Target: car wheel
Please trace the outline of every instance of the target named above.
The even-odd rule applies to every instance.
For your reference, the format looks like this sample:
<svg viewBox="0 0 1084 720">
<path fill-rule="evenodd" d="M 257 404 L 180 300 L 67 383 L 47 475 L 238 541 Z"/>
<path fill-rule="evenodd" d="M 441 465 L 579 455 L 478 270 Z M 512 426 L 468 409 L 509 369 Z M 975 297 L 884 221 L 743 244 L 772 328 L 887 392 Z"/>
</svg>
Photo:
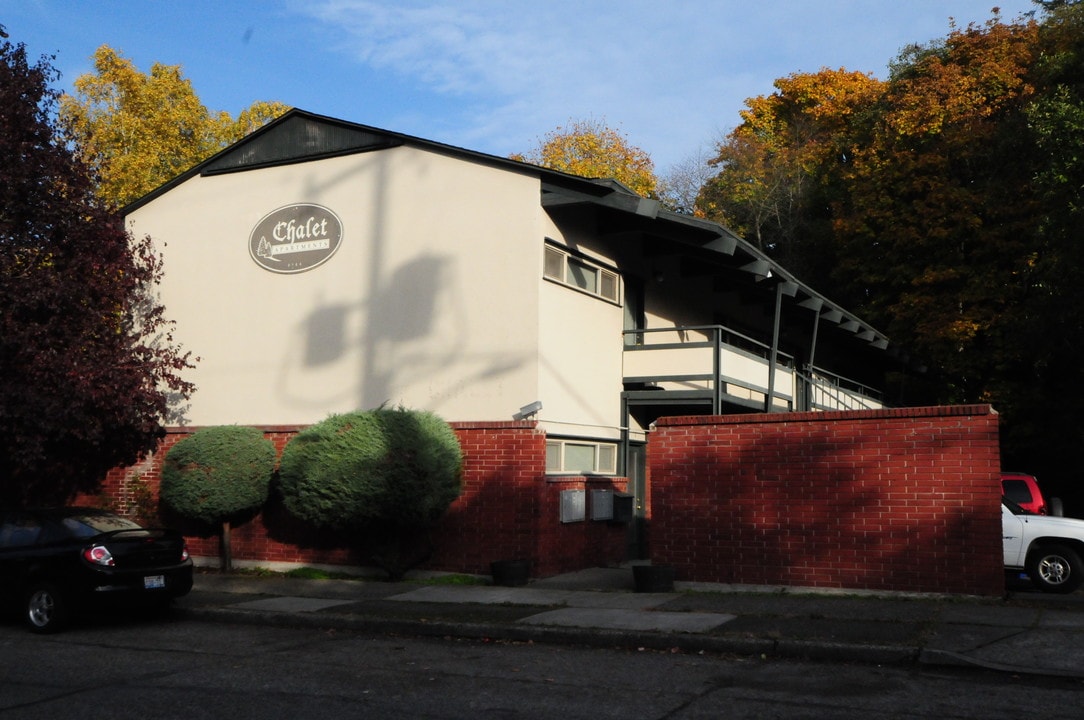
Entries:
<svg viewBox="0 0 1084 720">
<path fill-rule="evenodd" d="M 52 583 L 37 583 L 31 585 L 25 596 L 24 612 L 24 619 L 31 631 L 41 633 L 49 633 L 59 631 L 66 623 L 69 616 L 68 606 L 63 595 Z"/>
<path fill-rule="evenodd" d="M 1084 567 L 1076 551 L 1061 545 L 1049 545 L 1036 549 L 1028 557 L 1027 571 L 1033 582 L 1044 592 L 1061 593 L 1072 593 L 1080 584 L 1084 574 Z"/>
</svg>

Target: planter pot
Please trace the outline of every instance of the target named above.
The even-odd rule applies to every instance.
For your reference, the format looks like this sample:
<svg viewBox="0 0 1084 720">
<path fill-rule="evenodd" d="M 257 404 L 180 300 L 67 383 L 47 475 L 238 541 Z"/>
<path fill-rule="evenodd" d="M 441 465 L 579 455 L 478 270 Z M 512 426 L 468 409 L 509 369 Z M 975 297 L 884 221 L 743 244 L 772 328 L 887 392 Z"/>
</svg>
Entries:
<svg viewBox="0 0 1084 720">
<path fill-rule="evenodd" d="M 502 560 L 491 563 L 491 572 L 494 585 L 510 587 L 521 586 L 527 584 L 529 577 L 529 560 Z"/>
<path fill-rule="evenodd" d="M 662 593 L 673 592 L 674 588 L 675 568 L 670 565 L 634 565 L 633 570 L 635 591 L 647 593 Z"/>
</svg>

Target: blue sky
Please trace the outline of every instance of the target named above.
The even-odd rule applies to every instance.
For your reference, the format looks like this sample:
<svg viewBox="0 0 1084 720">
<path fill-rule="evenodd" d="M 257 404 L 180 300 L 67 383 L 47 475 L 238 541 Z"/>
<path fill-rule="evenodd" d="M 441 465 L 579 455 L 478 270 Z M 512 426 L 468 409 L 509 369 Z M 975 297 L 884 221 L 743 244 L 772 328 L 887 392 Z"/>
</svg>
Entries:
<svg viewBox="0 0 1084 720">
<path fill-rule="evenodd" d="M 25 43 L 32 57 L 55 54 L 54 66 L 61 71 L 60 89 L 67 89 L 78 75 L 91 71 L 91 54 L 106 43 L 148 73 L 153 62 L 180 66 L 206 106 L 235 114 L 257 100 L 277 100 L 302 109 L 501 156 L 531 150 L 547 132 L 578 118 L 604 121 L 653 156 L 659 173 L 706 150 L 737 123 L 746 98 L 773 92 L 772 81 L 792 73 L 844 67 L 886 77 L 888 63 L 905 46 L 945 37 L 952 16 L 959 27 L 988 20 L 995 5 L 1008 20 L 1035 8 L 1030 0 L 539 0 L 378 1 L 367 0 L 0 0 L 0 19 L 12 41 Z"/>
</svg>

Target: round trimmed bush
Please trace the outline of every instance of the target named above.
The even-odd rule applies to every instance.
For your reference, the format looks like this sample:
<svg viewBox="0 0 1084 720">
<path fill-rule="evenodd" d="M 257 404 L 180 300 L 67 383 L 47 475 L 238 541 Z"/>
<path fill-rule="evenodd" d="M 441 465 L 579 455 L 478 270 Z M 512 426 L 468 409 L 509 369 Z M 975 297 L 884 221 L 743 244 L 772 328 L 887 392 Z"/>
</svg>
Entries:
<svg viewBox="0 0 1084 720">
<path fill-rule="evenodd" d="M 259 429 L 237 426 L 216 426 L 200 430 L 175 444 L 168 452 L 163 463 L 160 496 L 164 504 L 183 516 L 210 524 L 221 523 L 243 513 L 259 509 L 267 500 L 276 457 L 274 445 Z"/>
<path fill-rule="evenodd" d="M 452 428 L 439 417 L 426 411 L 381 408 L 332 416 L 298 434 L 284 449 L 279 470 L 279 485 L 286 508 L 297 517 L 318 526 L 346 532 L 376 528 L 425 528 L 438 519 L 461 493 L 462 451 Z"/>
</svg>

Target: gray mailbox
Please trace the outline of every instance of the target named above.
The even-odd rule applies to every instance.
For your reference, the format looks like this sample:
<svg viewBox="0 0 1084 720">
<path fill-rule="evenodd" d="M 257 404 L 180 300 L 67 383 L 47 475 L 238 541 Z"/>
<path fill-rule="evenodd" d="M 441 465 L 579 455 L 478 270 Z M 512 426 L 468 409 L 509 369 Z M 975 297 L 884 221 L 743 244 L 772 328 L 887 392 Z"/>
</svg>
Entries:
<svg viewBox="0 0 1084 720">
<path fill-rule="evenodd" d="M 613 505 L 612 518 L 611 522 L 620 523 L 629 523 L 633 521 L 634 507 L 634 495 L 630 493 L 620 492 L 614 492 L 612 501 Z"/>
</svg>

